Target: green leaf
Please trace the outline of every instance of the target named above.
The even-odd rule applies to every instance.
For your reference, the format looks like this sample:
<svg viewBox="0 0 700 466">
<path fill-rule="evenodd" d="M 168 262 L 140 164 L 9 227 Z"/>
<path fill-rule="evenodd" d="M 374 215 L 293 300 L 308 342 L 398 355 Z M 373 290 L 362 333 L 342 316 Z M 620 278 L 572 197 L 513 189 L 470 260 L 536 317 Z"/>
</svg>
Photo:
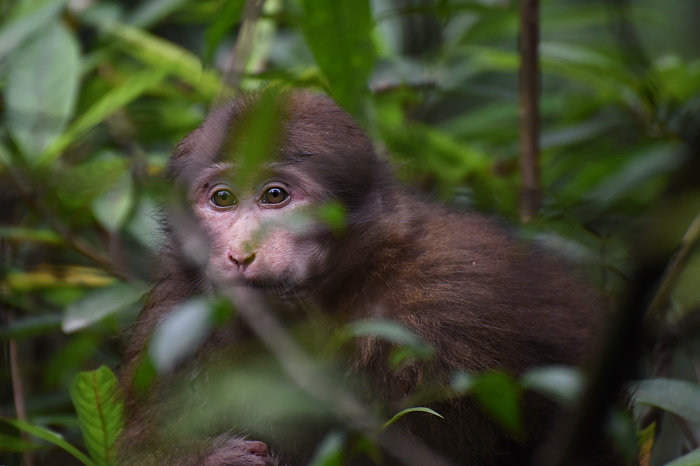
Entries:
<svg viewBox="0 0 700 466">
<path fill-rule="evenodd" d="M 33 450 L 40 448 L 38 444 L 26 441 L 20 438 L 0 433 L 0 452 L 21 452 Z"/>
<path fill-rule="evenodd" d="M 316 449 L 312 458 L 309 463 L 310 466 L 341 466 L 343 463 L 343 447 L 346 439 L 344 434 L 340 432 L 330 432 L 319 445 Z"/>
<path fill-rule="evenodd" d="M 11 338 L 25 338 L 41 334 L 49 330 L 58 329 L 61 323 L 61 316 L 57 314 L 48 314 L 45 315 L 30 317 L 15 321 L 0 327 L 0 339 Z"/>
<path fill-rule="evenodd" d="M 84 297 L 68 306 L 62 322 L 62 328 L 64 332 L 69 333 L 88 327 L 107 316 L 123 309 L 139 301 L 148 288 L 145 284 L 137 283 L 119 283 L 109 287 L 90 291 Z"/>
<path fill-rule="evenodd" d="M 35 229 L 10 226 L 0 226 L 0 238 L 12 241 L 28 241 L 51 244 L 63 244 L 63 239 L 52 230 L 44 229 Z"/>
<path fill-rule="evenodd" d="M 186 0 L 149 0 L 144 2 L 140 2 L 129 18 L 129 23 L 133 26 L 143 28 L 147 28 L 173 12 L 186 3 Z"/>
<path fill-rule="evenodd" d="M 524 432 L 521 420 L 520 405 L 520 396 L 521 390 L 517 382 L 509 375 L 502 372 L 487 372 L 476 377 L 470 390 L 480 404 L 493 419 L 499 423 L 511 433 L 518 437 L 522 436 Z"/>
<path fill-rule="evenodd" d="M 666 410 L 675 414 L 694 423 L 700 422 L 700 385 L 689 381 L 659 378 L 643 380 L 633 388 L 635 402 L 641 404 L 653 406 Z"/>
<path fill-rule="evenodd" d="M 118 380 L 111 370 L 104 365 L 94 371 L 79 373 L 74 379 L 71 385 L 70 394 L 77 413 L 86 448 L 97 465 L 117 465 L 115 443 L 123 427 L 123 402 L 120 398 Z"/>
<path fill-rule="evenodd" d="M 55 171 L 59 176 L 56 182 L 56 193 L 61 202 L 70 209 L 74 209 L 89 205 L 92 200 L 104 193 L 122 177 L 128 173 L 129 166 L 127 159 L 111 152 L 97 153 L 89 160 L 77 165 L 63 166 Z"/>
<path fill-rule="evenodd" d="M 323 0 L 302 0 L 305 16 L 302 26 L 303 34 L 316 62 L 328 81 L 331 93 L 339 104 L 354 114 L 359 114 L 363 100 L 358 97 L 368 93 L 367 80 L 374 67 L 375 57 L 375 49 L 371 38 L 372 20 L 369 0 L 337 0 L 330 2 Z"/>
<path fill-rule="evenodd" d="M 44 29 L 11 56 L 5 97 L 7 104 L 7 128 L 27 161 L 34 164 L 45 149 L 59 137 L 73 112 L 77 95 L 80 72 L 80 60 L 78 44 L 72 34 L 59 22 L 54 22 Z"/>
<path fill-rule="evenodd" d="M 402 417 L 408 413 L 419 412 L 427 413 L 438 417 L 444 420 L 444 417 L 435 411 L 429 408 L 425 407 L 410 407 L 412 408 L 407 408 L 401 411 L 396 414 L 388 421 L 383 425 L 384 430 L 385 429 Z"/>
<path fill-rule="evenodd" d="M 97 466 L 94 462 L 83 453 L 62 438 L 61 436 L 54 432 L 41 426 L 33 425 L 27 422 L 16 419 L 0 418 L 3 421 L 18 429 L 28 433 L 31 435 L 49 442 L 61 448 L 73 456 L 86 466 Z"/>
<path fill-rule="evenodd" d="M 577 399 L 583 387 L 583 378 L 581 372 L 571 367 L 558 366 L 556 367 L 543 367 L 534 369 L 527 372 L 521 379 L 521 384 L 524 388 L 534 390 L 553 397 L 561 402 L 567 403 L 571 403 Z"/>
<path fill-rule="evenodd" d="M 7 54 L 15 49 L 29 37 L 37 32 L 45 29 L 46 25 L 56 17 L 67 0 L 49 0 L 47 1 L 23 2 L 17 2 L 14 10 L 11 14 L 11 19 L 4 24 L 0 30 L 0 59 L 4 58 Z"/>
<path fill-rule="evenodd" d="M 233 29 L 235 25 L 240 22 L 246 1 L 230 1 L 223 3 L 221 13 L 214 18 L 207 29 L 205 34 L 206 44 L 206 49 L 205 56 L 206 64 L 210 62 L 217 48 L 227 33 Z"/>
<path fill-rule="evenodd" d="M 158 372 L 164 372 L 172 368 L 186 356 L 194 351 L 205 338 L 213 323 L 211 301 L 204 298 L 195 298 L 174 307 L 172 311 L 159 325 L 153 334 L 150 344 L 150 355 Z"/>
<path fill-rule="evenodd" d="M 48 164 L 58 157 L 68 146 L 84 133 L 98 124 L 115 111 L 131 102 L 145 92 L 161 83 L 167 73 L 160 69 L 146 69 L 146 70 L 132 73 L 125 81 L 105 94 L 78 118 L 69 127 L 41 156 L 38 162 L 40 164 Z"/>
<path fill-rule="evenodd" d="M 92 202 L 92 211 L 99 223 L 109 231 L 114 232 L 118 231 L 124 223 L 128 216 L 134 203 L 133 179 L 130 172 L 124 172 L 114 185 L 106 192 L 101 195 Z"/>
<path fill-rule="evenodd" d="M 209 98 L 216 96 L 221 89 L 222 84 L 217 72 L 203 69 L 202 64 L 198 57 L 187 50 L 173 43 L 142 30 L 110 19 L 95 17 L 86 14 L 83 18 L 117 40 L 117 44 L 127 53 L 147 64 L 153 69 L 173 74 Z"/>
<path fill-rule="evenodd" d="M 418 357 L 428 357 L 434 353 L 434 349 L 419 336 L 405 326 L 393 321 L 377 319 L 367 319 L 354 322 L 348 325 L 347 328 L 351 336 L 359 336 L 380 338 L 391 342 L 397 344 L 405 346 L 413 350 Z"/>
</svg>

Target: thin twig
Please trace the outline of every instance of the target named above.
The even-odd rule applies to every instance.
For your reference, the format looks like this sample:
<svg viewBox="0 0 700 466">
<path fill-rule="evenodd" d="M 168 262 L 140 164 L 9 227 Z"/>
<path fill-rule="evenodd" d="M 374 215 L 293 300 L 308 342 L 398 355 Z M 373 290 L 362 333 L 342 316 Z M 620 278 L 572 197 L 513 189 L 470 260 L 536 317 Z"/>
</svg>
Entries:
<svg viewBox="0 0 700 466">
<path fill-rule="evenodd" d="M 13 392 L 13 399 L 17 418 L 21 421 L 27 422 L 28 420 L 26 413 L 23 383 L 22 384 L 17 344 L 15 338 L 9 338 L 9 359 L 11 374 L 11 380 Z M 26 449 L 23 453 L 24 463 L 27 466 L 32 466 L 33 462 L 32 452 Z M 28 436 L 25 432 L 21 431 L 19 437 L 28 442 L 30 440 Z"/>
<path fill-rule="evenodd" d="M 648 328 L 653 328 L 658 322 L 663 320 L 665 316 L 665 312 L 668 308 L 668 302 L 677 280 L 684 269 L 693 251 L 700 241 L 700 213 L 698 213 L 693 220 L 683 236 L 678 249 L 667 266 L 662 277 L 661 282 L 649 306 L 646 317 L 645 322 Z"/>
<path fill-rule="evenodd" d="M 236 42 L 224 65 L 223 74 L 223 80 L 227 87 L 235 89 L 238 88 L 246 70 L 252 50 L 256 26 L 262 11 L 265 0 L 248 0 L 244 8 L 242 21 Z"/>
<path fill-rule="evenodd" d="M 519 21 L 520 22 L 519 37 L 520 70 L 519 79 L 520 94 L 519 99 L 520 135 L 520 163 L 521 175 L 520 216 L 521 222 L 526 223 L 530 221 L 538 215 L 540 199 L 539 140 L 539 59 L 538 53 L 539 33 L 539 0 L 520 0 Z"/>
</svg>

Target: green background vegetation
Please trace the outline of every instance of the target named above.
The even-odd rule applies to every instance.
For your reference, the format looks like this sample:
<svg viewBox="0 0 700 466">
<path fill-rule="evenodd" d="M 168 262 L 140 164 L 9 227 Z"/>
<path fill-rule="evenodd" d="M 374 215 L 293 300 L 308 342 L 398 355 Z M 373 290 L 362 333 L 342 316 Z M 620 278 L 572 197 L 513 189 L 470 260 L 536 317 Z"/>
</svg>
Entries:
<svg viewBox="0 0 700 466">
<path fill-rule="evenodd" d="M 138 311 L 162 240 L 157 219 L 162 195 L 161 173 L 175 143 L 200 123 L 211 105 L 239 92 L 274 83 L 322 88 L 358 118 L 405 182 L 458 208 L 479 208 L 518 222 L 518 3 L 513 0 L 266 0 L 257 15 L 254 2 L 214 0 L 162 0 L 126 1 L 0 0 L 0 301 L 2 360 L 0 383 L 0 464 L 48 463 L 62 442 L 78 446 L 86 463 L 113 464 L 112 439 L 118 429 L 119 405 L 104 420 L 91 417 L 90 403 L 100 391 L 111 396 L 114 381 L 107 370 L 75 376 L 103 365 L 116 369 L 126 329 Z M 542 205 L 539 218 L 517 230 L 583 266 L 613 307 L 636 269 L 664 271 L 674 250 L 685 244 L 683 259 L 672 266 L 647 322 L 642 382 L 634 402 L 635 420 L 613 430 L 622 449 L 639 449 L 644 464 L 699 464 L 698 455 L 677 459 L 697 447 L 700 434 L 700 254 L 692 250 L 700 225 L 700 3 L 693 1 L 547 1 L 541 4 L 541 141 Z M 521 382 L 491 374 L 478 380 L 462 380 L 464 389 L 474 388 L 503 425 L 518 426 L 511 402 L 514 384 L 555 386 L 563 399 L 574 394 L 550 373 Z M 327 442 L 325 462 L 334 465 L 333 441 Z M 381 326 L 364 330 L 383 337 Z M 649 405 L 661 409 L 645 417 Z M 487 393 L 505 394 L 495 402 Z"/>
</svg>

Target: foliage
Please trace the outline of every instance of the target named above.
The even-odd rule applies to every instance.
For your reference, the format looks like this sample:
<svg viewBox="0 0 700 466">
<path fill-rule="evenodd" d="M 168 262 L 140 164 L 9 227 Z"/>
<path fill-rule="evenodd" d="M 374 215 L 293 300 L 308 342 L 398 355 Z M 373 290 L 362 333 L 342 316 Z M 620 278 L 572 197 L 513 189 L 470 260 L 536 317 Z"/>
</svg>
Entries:
<svg viewBox="0 0 700 466">
<path fill-rule="evenodd" d="M 117 367 L 124 333 L 140 307 L 160 242 L 159 207 L 169 193 L 160 178 L 174 143 L 198 125 L 209 107 L 232 94 L 269 85 L 323 88 L 354 114 L 392 160 L 402 180 L 459 208 L 480 208 L 516 222 L 518 199 L 517 1 L 513 0 L 267 0 L 258 12 L 241 0 L 147 0 L 119 1 L 7 0 L 0 2 L 0 247 L 2 254 L 0 339 L 5 347 L 0 384 L 0 452 L 6 465 L 21 464 L 25 454 L 44 464 L 61 464 L 63 449 L 85 464 L 109 464 L 121 407 L 99 419 L 94 408 L 97 398 L 114 393 L 115 377 L 99 366 Z M 700 38 L 693 22 L 700 12 L 697 1 L 640 0 L 621 10 L 623 2 L 542 0 L 541 19 L 541 168 L 543 203 L 539 220 L 517 228 L 519 234 L 556 251 L 585 269 L 611 302 L 626 288 L 629 275 L 640 266 L 661 270 L 700 210 L 700 58 L 694 45 Z M 675 265 L 649 325 L 650 349 L 633 406 L 638 430 L 656 422 L 645 464 L 697 464 L 697 452 L 681 455 L 699 444 L 698 393 L 700 253 L 689 229 L 685 259 Z M 574 403 L 583 378 L 555 368 L 528 374 L 518 381 L 503 373 L 469 374 L 456 389 L 471 392 L 507 429 L 519 433 L 518 399 L 524 388 L 538 390 L 566 403 Z M 396 369 L 431 356 L 433 350 L 407 330 L 371 320 L 340 332 L 338 346 L 349 338 L 372 337 L 389 341 Z M 201 300 L 185 304 L 177 321 L 161 332 L 193 330 L 177 349 L 156 346 L 158 364 L 171 364 L 204 334 L 197 334 L 226 319 L 217 304 Z M 228 378 L 248 389 L 274 394 L 279 378 L 262 371 Z M 343 432 L 332 434 L 317 452 L 318 464 L 339 464 L 347 438 Z M 320 329 L 302 329 L 300 338 L 322 368 L 327 347 L 317 342 Z M 343 212 L 329 205 L 324 219 L 341 229 Z M 267 141 L 253 141 L 251 151 L 263 158 Z M 420 417 L 415 404 L 399 414 Z M 269 125 L 264 119 L 250 122 L 255 128 Z M 269 408 L 280 410 L 284 399 Z"/>
</svg>

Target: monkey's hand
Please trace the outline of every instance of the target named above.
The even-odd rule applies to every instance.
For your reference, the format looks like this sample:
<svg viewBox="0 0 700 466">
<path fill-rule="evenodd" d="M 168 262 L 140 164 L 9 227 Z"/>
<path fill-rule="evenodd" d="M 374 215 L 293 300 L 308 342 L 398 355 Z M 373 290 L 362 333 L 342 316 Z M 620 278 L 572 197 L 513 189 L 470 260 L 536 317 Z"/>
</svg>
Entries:
<svg viewBox="0 0 700 466">
<path fill-rule="evenodd" d="M 269 452 L 266 444 L 259 441 L 249 440 L 239 437 L 227 435 L 221 435 L 212 442 L 210 453 L 206 456 L 204 466 L 275 466 L 279 463 Z"/>
</svg>

